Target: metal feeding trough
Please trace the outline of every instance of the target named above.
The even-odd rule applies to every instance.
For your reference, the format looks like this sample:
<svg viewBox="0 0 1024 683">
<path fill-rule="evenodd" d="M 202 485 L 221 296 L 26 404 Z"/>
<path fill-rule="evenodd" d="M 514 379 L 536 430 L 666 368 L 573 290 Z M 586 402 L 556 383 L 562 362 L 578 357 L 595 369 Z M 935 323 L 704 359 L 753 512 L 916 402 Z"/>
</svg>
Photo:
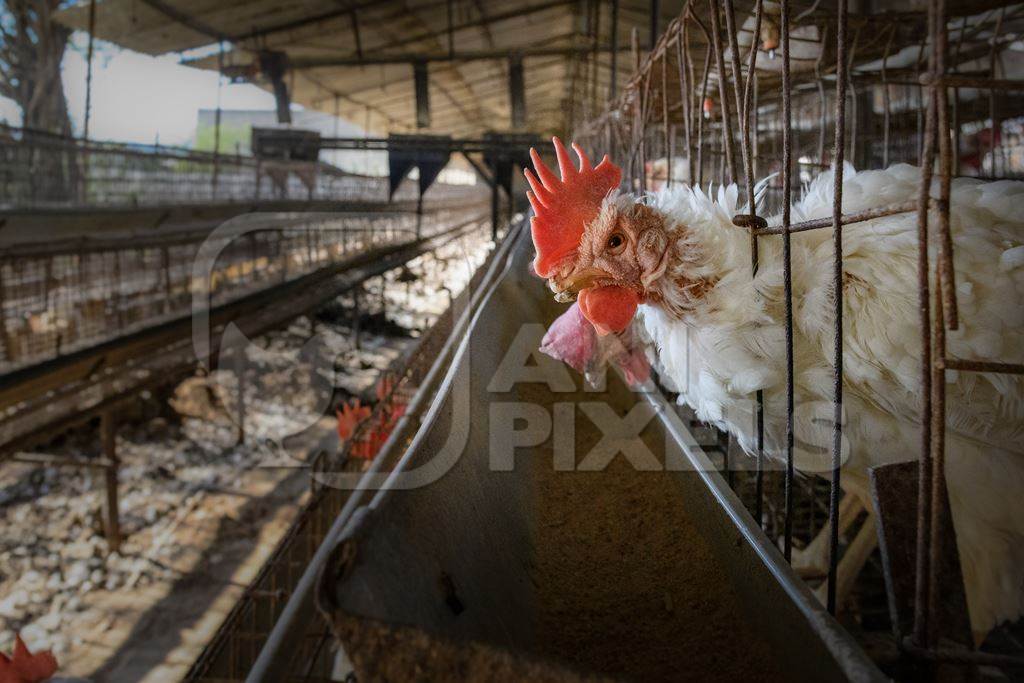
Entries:
<svg viewBox="0 0 1024 683">
<path fill-rule="evenodd" d="M 633 393 L 611 372 L 604 391 L 584 390 L 580 376 L 535 353 L 544 329 L 559 312 L 542 282 L 528 273 L 529 238 L 522 230 L 479 303 L 408 449 L 382 487 L 351 513 L 318 577 L 317 600 L 361 682 L 415 680 L 818 680 L 885 680 L 860 648 L 826 612 L 763 535 L 660 393 Z"/>
</svg>

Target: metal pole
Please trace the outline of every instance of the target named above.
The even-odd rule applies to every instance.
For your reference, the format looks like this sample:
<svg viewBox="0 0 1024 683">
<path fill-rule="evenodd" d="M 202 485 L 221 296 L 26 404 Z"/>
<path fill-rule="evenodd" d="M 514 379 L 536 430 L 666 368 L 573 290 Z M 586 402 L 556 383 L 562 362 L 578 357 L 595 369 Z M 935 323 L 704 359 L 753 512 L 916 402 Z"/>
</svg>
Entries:
<svg viewBox="0 0 1024 683">
<path fill-rule="evenodd" d="M 81 201 L 86 202 L 88 191 L 89 155 L 88 143 L 91 112 L 91 102 L 94 44 L 96 0 L 90 0 L 88 20 L 89 24 L 88 29 L 89 35 L 87 53 L 86 96 L 82 138 L 84 143 L 83 154 L 83 169 L 81 181 L 82 194 Z"/>
<path fill-rule="evenodd" d="M 784 558 L 791 562 L 792 546 L 793 483 L 795 474 L 794 457 L 794 395 L 793 304 L 790 225 L 791 221 L 792 181 L 792 119 L 789 20 L 789 0 L 781 0 L 781 19 L 780 17 L 783 91 L 783 200 L 782 217 L 783 239 L 783 267 L 785 310 L 786 374 L 786 468 L 784 486 Z"/>
<path fill-rule="evenodd" d="M 213 170 L 211 180 L 211 195 L 216 200 L 219 175 L 219 158 L 221 131 L 222 105 L 223 68 L 224 64 L 224 45 L 222 40 L 219 45 L 218 62 L 217 105 L 215 112 L 215 121 L 213 159 Z"/>
<path fill-rule="evenodd" d="M 500 198 L 499 191 L 499 184 L 496 175 L 491 186 L 491 213 L 492 235 L 492 241 L 497 242 L 498 238 L 499 220 L 499 202 Z"/>
<path fill-rule="evenodd" d="M 611 0 L 611 34 L 610 38 L 611 50 L 610 81 L 610 100 L 613 101 L 617 98 L 617 71 L 618 49 L 618 27 L 619 5 L 618 0 Z"/>
<path fill-rule="evenodd" d="M 93 57 L 94 51 L 94 39 L 96 0 L 90 0 L 88 18 L 88 31 L 89 35 L 87 51 L 86 96 L 83 129 L 83 141 L 88 142 L 91 111 L 91 94 Z"/>
<path fill-rule="evenodd" d="M 648 49 L 653 50 L 658 38 L 659 33 L 660 4 L 659 0 L 650 0 L 650 36 Z"/>
<path fill-rule="evenodd" d="M 117 552 L 120 546 L 121 538 L 119 518 L 118 484 L 119 460 L 116 448 L 116 430 L 117 426 L 112 411 L 105 411 L 101 417 L 101 437 L 103 453 L 109 464 L 104 469 L 106 496 L 106 522 L 105 529 L 109 552 Z"/>
<path fill-rule="evenodd" d="M 836 583 L 838 564 L 840 479 L 842 462 L 843 366 L 843 317 L 842 207 L 845 140 L 845 115 L 848 62 L 847 55 L 847 24 L 848 0 L 840 0 L 837 9 L 837 61 L 835 129 L 833 157 L 834 192 L 833 207 L 833 287 L 834 343 L 833 374 L 832 477 L 830 489 L 830 554 L 827 590 L 827 607 L 830 613 L 836 614 Z"/>
</svg>

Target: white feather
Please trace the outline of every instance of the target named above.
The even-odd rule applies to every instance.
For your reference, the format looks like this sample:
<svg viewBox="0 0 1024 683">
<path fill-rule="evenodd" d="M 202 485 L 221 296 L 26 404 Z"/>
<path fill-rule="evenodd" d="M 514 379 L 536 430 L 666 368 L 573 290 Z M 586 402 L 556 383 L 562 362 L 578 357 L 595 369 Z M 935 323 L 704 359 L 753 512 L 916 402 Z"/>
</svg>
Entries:
<svg viewBox="0 0 1024 683">
<path fill-rule="evenodd" d="M 756 390 L 765 391 L 765 447 L 772 457 L 782 457 L 785 431 L 785 383 L 781 239 L 775 236 L 759 239 L 759 272 L 751 278 L 748 233 L 731 224 L 739 194 L 735 185 L 707 189 L 683 187 L 658 191 L 648 201 L 675 225 L 686 227 L 676 252 L 683 255 L 664 278 L 661 293 L 670 305 L 683 297 L 672 289 L 673 275 L 713 278 L 718 283 L 679 320 L 656 305 L 641 306 L 642 324 L 657 353 L 660 368 L 699 417 L 731 432 L 749 453 L 756 443 L 752 404 Z M 917 450 L 920 358 L 916 285 L 916 214 L 908 212 L 843 227 L 844 299 L 844 435 L 849 447 L 846 471 L 863 476 L 869 466 L 905 460 Z M 963 372 L 947 374 L 947 472 L 954 519 L 966 578 L 972 625 L 979 632 L 1024 613 L 1024 517 L 1018 504 L 1024 494 L 1024 378 Z M 953 183 L 951 217 L 961 329 L 947 333 L 950 356 L 1024 363 L 1024 221 L 1020 211 L 1024 182 L 958 180 Z M 792 239 L 796 424 L 798 441 L 818 448 L 797 449 L 797 463 L 803 470 L 827 470 L 831 438 L 833 321 L 832 310 L 832 234 L 828 229 L 795 233 Z M 914 166 L 898 165 L 883 171 L 844 171 L 844 213 L 915 200 L 921 173 Z M 810 182 L 792 210 L 793 221 L 832 216 L 833 174 L 826 171 Z"/>
</svg>

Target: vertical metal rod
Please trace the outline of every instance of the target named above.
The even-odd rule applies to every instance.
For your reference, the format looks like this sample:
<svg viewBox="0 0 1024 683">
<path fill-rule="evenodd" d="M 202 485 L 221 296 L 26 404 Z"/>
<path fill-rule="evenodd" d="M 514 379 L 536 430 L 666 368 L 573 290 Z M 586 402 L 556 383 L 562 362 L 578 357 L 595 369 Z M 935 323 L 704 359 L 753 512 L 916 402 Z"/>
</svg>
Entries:
<svg viewBox="0 0 1024 683">
<path fill-rule="evenodd" d="M 690 60 L 688 26 L 684 18 L 681 23 L 682 39 L 677 41 L 677 57 L 683 118 L 683 130 L 688 169 L 687 183 L 693 183 L 695 175 L 691 131 L 691 111 L 692 107 L 690 73 L 691 64 Z"/>
<path fill-rule="evenodd" d="M 786 466 L 784 482 L 784 558 L 791 562 L 792 550 L 793 484 L 795 472 L 794 461 L 794 382 L 793 331 L 793 303 L 790 229 L 791 221 L 792 165 L 792 124 L 790 38 L 790 14 L 789 0 L 781 0 L 780 33 L 782 64 L 783 162 L 782 176 L 783 192 L 782 218 L 783 240 L 783 264 L 786 362 Z"/>
<path fill-rule="evenodd" d="M 119 517 L 118 483 L 119 461 L 116 446 L 116 439 L 117 425 L 112 410 L 106 410 L 101 417 L 101 438 L 104 457 L 110 462 L 104 469 L 106 500 L 105 510 L 106 514 L 106 523 L 105 528 L 109 552 L 117 552 L 120 547 L 121 537 Z"/>
<path fill-rule="evenodd" d="M 611 18 L 610 41 L 611 56 L 610 75 L 610 95 L 609 99 L 614 102 L 617 96 L 617 86 L 618 39 L 619 35 L 618 25 L 619 5 L 619 0 L 611 0 Z"/>
<path fill-rule="evenodd" d="M 697 128 L 697 183 L 700 187 L 703 183 L 704 166 L 703 161 L 704 123 L 703 104 L 707 97 L 708 82 L 710 73 L 710 62 L 711 64 L 710 54 L 711 50 L 709 46 L 705 53 L 704 68 L 702 78 L 702 83 L 696 116 L 698 121 Z"/>
<path fill-rule="evenodd" d="M 952 245 L 949 220 L 952 155 L 948 117 L 947 88 L 943 85 L 933 85 L 930 106 L 936 110 L 936 117 L 939 157 L 939 196 L 936 208 L 938 220 L 939 252 L 937 258 L 937 280 L 934 298 L 933 333 L 932 398 L 931 453 L 932 457 L 929 544 L 928 615 L 939 615 L 940 587 L 939 575 L 943 544 L 942 514 L 945 497 L 945 375 L 943 364 L 946 355 L 945 326 L 956 329 L 955 293 L 952 266 Z M 931 26 L 934 57 L 932 71 L 932 84 L 940 83 L 940 77 L 946 75 L 946 55 L 948 47 L 946 0 L 934 0 L 932 5 L 935 16 Z M 939 619 L 932 618 L 925 634 L 926 647 L 935 644 Z"/>
<path fill-rule="evenodd" d="M 3 360 L 10 361 L 14 360 L 14 355 L 11 346 L 11 339 L 8 333 L 7 322 L 6 307 L 5 303 L 6 299 L 4 279 L 4 261 L 0 258 L 0 342 L 3 346 Z"/>
<path fill-rule="evenodd" d="M 244 444 L 246 439 L 246 385 L 245 368 L 246 352 L 244 347 L 240 347 L 235 350 L 235 358 L 237 381 L 238 423 L 238 444 Z"/>
<path fill-rule="evenodd" d="M 927 639 L 929 615 L 928 598 L 930 520 L 931 468 L 932 386 L 931 319 L 930 303 L 928 217 L 935 150 L 934 146 L 937 123 L 937 114 L 935 106 L 927 106 L 925 114 L 925 128 L 922 139 L 921 183 L 919 189 L 917 227 L 917 274 L 920 341 L 921 345 L 920 376 L 921 413 L 920 452 L 918 471 L 918 486 L 913 637 L 916 644 L 924 646 Z M 929 4 L 928 18 L 930 35 L 935 18 L 933 6 Z M 928 88 L 928 96 L 932 96 L 935 90 Z M 934 63 L 934 51 L 929 60 Z"/>
<path fill-rule="evenodd" d="M 730 47 L 733 76 L 733 88 L 741 134 L 741 146 L 745 186 L 750 216 L 756 221 L 756 206 L 754 193 L 753 158 L 751 147 L 750 120 L 750 105 L 751 89 L 758 50 L 756 37 L 760 34 L 762 15 L 762 2 L 758 0 L 755 10 L 755 24 L 752 43 L 748 59 L 746 79 L 744 83 L 740 66 L 738 41 L 732 0 L 725 0 L 726 29 Z M 756 517 L 761 525 L 761 511 L 763 503 L 764 451 L 764 396 L 762 390 L 757 390 L 755 396 L 756 460 L 757 464 L 755 488 L 757 495 L 755 506 Z M 757 222 L 750 224 L 751 277 L 756 276 L 759 268 L 759 253 L 757 236 L 753 229 Z M 741 81 L 743 86 L 741 95 Z"/>
<path fill-rule="evenodd" d="M 952 115 L 953 137 L 953 174 L 958 176 L 961 172 L 961 162 L 960 155 L 961 137 L 960 116 L 959 111 L 960 89 L 954 87 L 953 92 Z M 955 71 L 959 72 L 960 56 L 966 32 L 966 22 L 961 20 L 960 30 L 958 35 L 954 59 L 954 67 Z"/>
<path fill-rule="evenodd" d="M 838 563 L 840 478 L 842 461 L 843 337 L 843 290 L 842 235 L 841 229 L 845 138 L 845 122 L 846 88 L 848 82 L 847 37 L 848 0 L 839 0 L 837 8 L 837 58 L 835 136 L 833 155 L 834 192 L 833 209 L 833 270 L 832 275 L 834 312 L 833 405 L 832 475 L 830 490 L 830 555 L 827 594 L 827 608 L 832 614 L 836 614 L 836 583 Z"/>
<path fill-rule="evenodd" d="M 650 0 L 650 29 L 649 50 L 653 50 L 658 40 L 660 25 L 660 0 Z"/>
<path fill-rule="evenodd" d="M 889 149 L 891 122 L 891 101 L 890 90 L 887 78 L 887 63 L 895 34 L 895 24 L 890 26 L 889 35 L 885 47 L 881 67 L 881 74 L 883 105 L 883 142 L 882 146 L 883 168 L 888 168 L 889 164 Z"/>
<path fill-rule="evenodd" d="M 447 10 L 447 30 L 448 48 L 449 56 L 454 56 L 455 49 L 454 42 L 454 0 L 447 0 L 446 6 Z"/>
<path fill-rule="evenodd" d="M 83 127 L 83 140 L 84 144 L 83 155 L 83 169 L 81 181 L 81 190 L 82 194 L 81 201 L 87 201 L 90 154 L 88 145 L 90 129 L 92 89 L 93 62 L 96 7 L 96 0 L 90 0 L 88 19 L 88 34 L 86 88 L 86 96 Z M 71 135 L 72 131 L 68 130 L 66 134 Z"/>
<path fill-rule="evenodd" d="M 752 114 L 752 139 L 753 161 L 753 172 L 755 178 L 760 176 L 759 169 L 760 151 L 760 115 L 758 101 L 759 103 L 759 80 L 758 75 L 755 71 L 753 75 Z"/>
<path fill-rule="evenodd" d="M 86 95 L 83 128 L 83 141 L 88 142 L 90 130 L 93 63 L 96 7 L 96 0 L 90 0 L 88 15 L 88 34 L 86 82 Z"/>
<path fill-rule="evenodd" d="M 224 43 L 220 40 L 218 55 L 217 105 L 215 112 L 214 140 L 213 159 L 213 170 L 211 180 L 211 190 L 212 198 L 216 200 L 218 187 L 220 160 L 221 126 L 222 114 L 222 94 L 224 59 Z"/>
<path fill-rule="evenodd" d="M 989 114 L 990 122 L 990 176 L 997 176 L 996 160 L 997 142 L 997 129 L 1002 127 L 997 123 L 995 89 L 991 87 L 988 91 Z M 989 73 L 992 78 L 997 77 L 997 47 L 1002 31 L 1002 27 L 1006 12 L 1006 8 L 1002 7 L 996 25 L 989 55 Z"/>
<path fill-rule="evenodd" d="M 494 176 L 494 181 L 491 185 L 491 225 L 492 241 L 496 243 L 498 239 L 499 221 L 499 185 L 496 172 Z"/>
<path fill-rule="evenodd" d="M 711 39 L 718 77 L 722 127 L 723 150 L 725 157 L 725 162 L 728 173 L 728 182 L 734 182 L 738 180 L 736 172 L 731 123 L 731 118 L 727 93 L 726 78 L 719 14 L 714 0 L 709 0 L 708 4 L 711 22 Z"/>
<path fill-rule="evenodd" d="M 169 249 L 166 245 L 161 248 L 161 268 L 163 273 L 164 283 L 164 294 L 162 304 L 162 313 L 166 315 L 170 310 L 170 306 L 172 299 L 172 286 L 170 277 L 170 266 Z"/>
<path fill-rule="evenodd" d="M 354 341 L 353 343 L 354 349 L 358 350 L 362 347 L 360 343 L 361 329 L 360 296 L 362 284 L 358 284 L 353 289 L 354 312 L 353 315 L 353 335 Z"/>
<path fill-rule="evenodd" d="M 917 105 L 916 109 L 917 121 L 917 162 L 920 167 L 923 163 L 924 149 L 925 112 L 924 114 L 923 88 L 918 87 L 916 91 L 917 93 Z M 919 49 L 917 60 L 915 63 L 915 81 L 919 83 L 921 74 L 921 63 L 922 63 L 926 40 L 922 40 Z"/>
<path fill-rule="evenodd" d="M 859 123 L 858 93 L 854 81 L 850 78 L 848 84 L 848 91 L 850 96 L 851 120 L 849 140 L 849 150 L 855 166 L 859 165 L 857 139 Z M 857 47 L 860 35 L 859 27 L 854 33 L 853 39 L 849 48 L 849 52 L 847 73 L 852 72 L 854 57 Z"/>
<path fill-rule="evenodd" d="M 669 53 L 666 47 L 661 59 L 661 88 L 662 110 L 662 119 L 663 133 L 665 141 L 666 171 L 666 183 L 670 188 L 672 179 L 672 169 L 673 161 L 671 157 L 671 135 L 668 108 L 668 90 L 667 67 Z"/>
<path fill-rule="evenodd" d="M 937 258 L 938 282 L 943 304 L 942 311 L 946 327 L 951 330 L 958 329 L 958 312 L 955 273 L 953 266 L 953 248 L 950 221 L 950 202 L 952 167 L 952 153 L 950 135 L 948 90 L 945 86 L 935 87 L 934 105 L 937 109 L 937 123 L 940 172 L 940 191 L 937 208 L 939 247 Z M 946 11 L 946 0 L 936 0 L 935 34 L 933 38 L 935 55 L 935 76 L 945 76 L 947 68 L 948 34 Z M 940 458 L 940 454 L 933 452 L 933 457 Z M 939 358 L 946 357 L 944 353 Z"/>
<path fill-rule="evenodd" d="M 818 163 L 824 163 L 826 129 L 827 113 L 827 99 L 825 87 L 821 72 L 821 64 L 826 51 L 822 49 L 815 63 L 815 69 L 816 83 L 819 96 L 819 129 L 817 153 L 817 159 Z M 822 38 L 821 45 L 826 45 L 828 41 L 829 31 L 830 26 L 826 25 L 822 31 Z"/>
</svg>

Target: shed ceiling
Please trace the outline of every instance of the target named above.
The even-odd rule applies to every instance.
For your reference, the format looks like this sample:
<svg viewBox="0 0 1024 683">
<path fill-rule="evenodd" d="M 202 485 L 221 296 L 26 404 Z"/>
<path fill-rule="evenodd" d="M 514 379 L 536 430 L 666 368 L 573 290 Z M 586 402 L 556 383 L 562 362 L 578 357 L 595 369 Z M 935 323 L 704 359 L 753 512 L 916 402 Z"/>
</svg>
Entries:
<svg viewBox="0 0 1024 683">
<path fill-rule="evenodd" d="M 428 60 L 431 132 L 470 137 L 490 130 L 511 130 L 508 72 L 509 55 L 520 54 L 525 68 L 526 130 L 543 134 L 565 132 L 574 122 L 606 108 L 610 89 L 612 2 L 602 0 L 380 0 L 373 2 L 355 0 L 98 0 L 93 34 L 126 48 L 153 55 L 179 52 L 223 42 L 225 74 L 270 89 L 269 79 L 258 69 L 260 51 L 285 52 L 289 66 L 285 79 L 293 102 L 348 119 L 375 134 L 415 131 L 413 61 Z M 625 85 L 634 66 L 630 51 L 634 30 L 641 50 L 648 48 L 650 0 L 620 0 L 618 14 L 618 80 Z M 58 19 L 74 29 L 88 30 L 88 2 L 81 2 L 60 12 Z M 683 0 L 660 2 L 663 26 L 680 12 Z M 218 54 L 185 62 L 197 68 L 218 70 Z"/>
</svg>

